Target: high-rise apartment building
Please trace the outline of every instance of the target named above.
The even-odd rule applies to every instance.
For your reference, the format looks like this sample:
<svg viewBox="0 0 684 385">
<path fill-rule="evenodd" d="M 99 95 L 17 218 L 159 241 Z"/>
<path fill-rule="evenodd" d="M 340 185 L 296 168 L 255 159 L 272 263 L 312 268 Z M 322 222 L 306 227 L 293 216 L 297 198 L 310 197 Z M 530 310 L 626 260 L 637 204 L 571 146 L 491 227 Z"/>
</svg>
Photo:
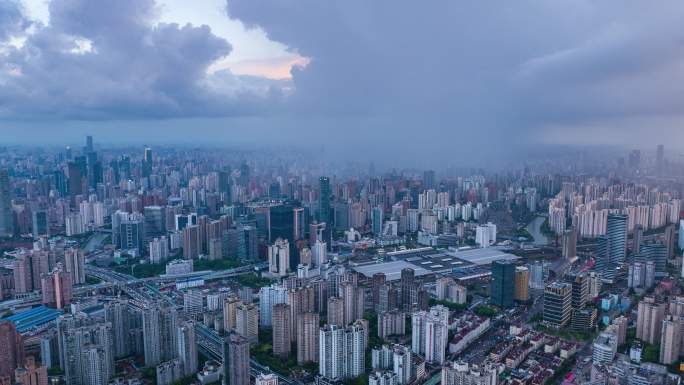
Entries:
<svg viewBox="0 0 684 385">
<path fill-rule="evenodd" d="M 344 299 L 337 297 L 329 297 L 327 304 L 327 318 L 328 324 L 342 326 L 346 326 L 344 315 Z"/>
<path fill-rule="evenodd" d="M 333 380 L 340 380 L 357 377 L 365 372 L 365 331 L 360 325 L 356 324 L 345 328 L 335 325 L 327 325 L 319 330 L 319 374 L 328 379 Z"/>
<path fill-rule="evenodd" d="M 378 328 L 377 326 L 378 337 L 384 339 L 391 335 L 404 335 L 406 327 L 406 317 L 404 313 L 395 309 L 378 315 Z"/>
<path fill-rule="evenodd" d="M 129 335 L 135 321 L 135 315 L 133 311 L 129 306 L 128 301 L 117 299 L 104 304 L 105 321 L 110 323 L 112 327 L 113 353 L 115 358 L 122 358 L 130 355 L 133 351 L 134 346 L 132 346 Z"/>
<path fill-rule="evenodd" d="M 414 353 L 424 355 L 426 361 L 439 364 L 444 364 L 446 357 L 446 351 L 448 339 L 448 324 L 449 310 L 443 306 L 440 305 L 431 307 L 429 311 L 419 311 L 412 314 L 412 350 Z"/>
<path fill-rule="evenodd" d="M 647 297 L 640 301 L 637 308 L 637 315 L 636 336 L 637 338 L 650 344 L 659 344 L 661 339 L 662 326 L 662 322 L 665 316 L 666 304 L 658 301 L 652 297 Z"/>
<path fill-rule="evenodd" d="M 142 311 L 142 320 L 144 344 L 144 352 L 145 366 L 152 367 L 176 357 L 178 315 L 176 311 L 173 307 L 163 306 L 158 306 L 154 304 L 149 304 L 147 308 Z"/>
<path fill-rule="evenodd" d="M 681 316 L 668 315 L 662 320 L 659 362 L 665 365 L 669 365 L 677 361 L 678 361 L 680 353 L 680 347 L 682 339 L 681 333 L 683 328 Z"/>
<path fill-rule="evenodd" d="M 14 373 L 15 377 L 15 381 L 17 385 L 47 385 L 48 383 L 47 367 L 44 365 L 37 365 L 33 356 L 26 357 L 26 359 L 24 364 L 16 369 Z"/>
<path fill-rule="evenodd" d="M 291 331 L 290 306 L 284 303 L 273 305 L 272 316 L 272 338 L 273 354 L 278 357 L 285 359 L 291 354 L 291 344 L 292 338 L 290 332 Z"/>
<path fill-rule="evenodd" d="M 195 259 L 199 258 L 201 244 L 200 233 L 200 229 L 198 225 L 189 225 L 183 229 L 183 257 L 186 259 Z"/>
<path fill-rule="evenodd" d="M 236 317 L 237 307 L 242 303 L 236 296 L 231 296 L 224 299 L 223 304 L 223 314 L 224 330 L 227 332 L 234 331 L 236 327 Z"/>
<path fill-rule="evenodd" d="M 0 378 L 5 377 L 11 378 L 14 374 L 16 368 L 23 364 L 24 360 L 24 350 L 22 337 L 17 331 L 14 323 L 10 321 L 0 320 L 0 346 L 3 346 L 0 350 Z"/>
<path fill-rule="evenodd" d="M 279 277 L 283 277 L 287 275 L 290 270 L 290 246 L 287 239 L 278 238 L 273 245 L 269 246 L 268 250 L 269 272 L 273 275 Z"/>
<path fill-rule="evenodd" d="M 236 333 L 232 333 L 223 339 L 222 353 L 224 365 L 223 366 L 223 385 L 250 385 L 250 364 L 249 341 L 245 338 Z"/>
<path fill-rule="evenodd" d="M 242 303 L 236 307 L 236 332 L 246 338 L 251 343 L 258 344 L 258 332 L 259 318 L 258 307 L 254 304 L 246 304 Z"/>
<path fill-rule="evenodd" d="M 177 356 L 179 359 L 181 364 L 183 377 L 187 377 L 193 375 L 198 369 L 198 359 L 197 344 L 195 334 L 195 324 L 191 321 L 184 321 L 177 328 Z"/>
<path fill-rule="evenodd" d="M 309 313 L 300 314 L 297 319 L 297 336 L 296 340 L 297 346 L 297 361 L 299 365 L 306 362 L 317 362 L 319 357 L 319 346 L 318 342 L 319 334 L 319 327 L 320 317 L 318 313 L 308 312 Z"/>
<path fill-rule="evenodd" d="M 272 313 L 273 307 L 277 304 L 287 302 L 287 290 L 285 287 L 274 284 L 273 285 L 261 288 L 259 296 L 260 300 L 259 304 L 260 308 L 260 323 L 262 327 L 270 327 L 272 324 Z"/>
<path fill-rule="evenodd" d="M 65 265 L 66 272 L 70 274 L 73 285 L 80 285 L 85 283 L 85 257 L 84 252 L 77 248 L 69 248 L 64 251 L 64 255 Z"/>
<path fill-rule="evenodd" d="M 43 275 L 41 282 L 42 304 L 58 309 L 62 309 L 71 303 L 73 295 L 73 286 L 71 278 L 71 275 L 63 271 L 60 264 L 51 273 Z"/>
</svg>

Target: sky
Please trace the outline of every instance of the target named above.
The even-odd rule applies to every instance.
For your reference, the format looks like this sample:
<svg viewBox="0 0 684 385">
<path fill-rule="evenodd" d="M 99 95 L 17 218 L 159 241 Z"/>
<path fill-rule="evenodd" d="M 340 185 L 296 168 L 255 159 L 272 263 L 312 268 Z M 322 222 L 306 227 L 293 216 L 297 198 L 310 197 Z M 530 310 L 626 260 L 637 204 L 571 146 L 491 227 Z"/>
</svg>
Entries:
<svg viewBox="0 0 684 385">
<path fill-rule="evenodd" d="M 684 1 L 664 0 L 654 7 L 647 2 L 624 0 L 535 0 L 474 2 L 459 0 L 412 1 L 228 0 L 0 0 L 0 142 L 64 144 L 90 134 L 103 143 L 178 143 L 294 145 L 324 148 L 327 153 L 352 158 L 394 159 L 398 162 L 451 163 L 524 155 L 526 148 L 542 145 L 613 145 L 631 148 L 683 140 L 684 104 Z"/>
</svg>

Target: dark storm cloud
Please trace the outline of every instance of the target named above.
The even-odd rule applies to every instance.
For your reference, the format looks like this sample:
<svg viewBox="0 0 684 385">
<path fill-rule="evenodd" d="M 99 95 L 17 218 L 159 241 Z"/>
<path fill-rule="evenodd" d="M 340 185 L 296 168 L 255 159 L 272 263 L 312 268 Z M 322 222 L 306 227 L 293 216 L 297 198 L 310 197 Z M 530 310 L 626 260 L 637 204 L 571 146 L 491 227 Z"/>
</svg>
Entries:
<svg viewBox="0 0 684 385">
<path fill-rule="evenodd" d="M 333 1 L 305 0 L 228 0 L 228 14 L 250 25 L 262 27 L 271 39 L 282 42 L 312 60 L 306 69 L 294 72 L 294 94 L 290 99 L 290 110 L 306 114 L 357 116 L 361 123 L 373 118 L 378 130 L 360 130 L 357 134 L 386 143 L 394 137 L 397 145 L 423 147 L 428 155 L 436 149 L 453 150 L 454 155 L 476 143 L 474 154 L 489 146 L 494 153 L 520 142 L 537 142 L 553 128 L 563 126 L 571 134 L 573 125 L 588 125 L 618 117 L 680 116 L 684 110 L 684 2 L 673 0 L 654 3 L 638 1 L 464 1 L 442 0 L 433 1 L 359 0 Z M 608 125 L 593 134 L 607 141 L 621 133 L 621 127 Z M 648 126 L 643 126 L 641 136 L 647 135 Z"/>
<path fill-rule="evenodd" d="M 278 96 L 278 92 L 269 92 L 270 87 L 279 87 L 277 83 L 236 76 L 226 70 L 207 76 L 208 65 L 231 52 L 231 44 L 213 34 L 208 26 L 198 26 L 154 23 L 158 10 L 154 0 L 54 0 L 49 3 L 50 21 L 48 26 L 37 25 L 35 32 L 27 35 L 22 47 L 8 47 L 0 55 L 5 71 L 0 74 L 0 115 L 11 119 L 33 117 L 52 119 L 112 119 L 228 116 L 254 113 L 265 109 L 266 101 Z M 0 20 L 7 18 L 6 12 L 0 12 Z"/>
</svg>

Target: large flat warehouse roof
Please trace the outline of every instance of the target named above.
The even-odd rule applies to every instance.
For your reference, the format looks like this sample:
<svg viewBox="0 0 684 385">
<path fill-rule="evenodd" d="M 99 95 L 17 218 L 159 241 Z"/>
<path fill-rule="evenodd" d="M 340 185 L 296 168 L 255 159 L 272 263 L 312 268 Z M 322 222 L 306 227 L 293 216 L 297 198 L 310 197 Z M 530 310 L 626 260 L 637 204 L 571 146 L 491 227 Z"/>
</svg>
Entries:
<svg viewBox="0 0 684 385">
<path fill-rule="evenodd" d="M 476 248 L 454 251 L 447 251 L 445 253 L 456 258 L 478 265 L 486 265 L 498 260 L 511 260 L 511 261 L 519 259 L 519 257 L 505 252 L 493 247 L 489 247 L 487 248 Z"/>
<path fill-rule="evenodd" d="M 364 265 L 354 266 L 351 268 L 369 278 L 378 273 L 384 273 L 387 281 L 399 280 L 401 276 L 401 270 L 405 268 L 410 268 L 414 270 L 416 276 L 426 275 L 431 273 L 431 271 L 413 264 L 403 261 L 392 261 L 386 262 L 368 264 Z"/>
</svg>

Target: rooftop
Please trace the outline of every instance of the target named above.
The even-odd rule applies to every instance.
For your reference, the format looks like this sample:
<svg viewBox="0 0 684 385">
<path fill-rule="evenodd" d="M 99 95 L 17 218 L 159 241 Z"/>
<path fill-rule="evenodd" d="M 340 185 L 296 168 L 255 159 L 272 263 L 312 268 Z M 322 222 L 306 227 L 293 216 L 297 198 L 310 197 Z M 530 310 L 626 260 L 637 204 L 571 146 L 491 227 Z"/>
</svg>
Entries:
<svg viewBox="0 0 684 385">
<path fill-rule="evenodd" d="M 363 265 L 354 266 L 351 268 L 369 278 L 378 273 L 384 273 L 387 281 L 399 280 L 401 275 L 401 270 L 405 268 L 410 268 L 414 270 L 415 276 L 420 276 L 430 274 L 430 271 L 420 266 L 404 261 L 392 261 L 390 262 L 374 263 Z"/>
<path fill-rule="evenodd" d="M 514 261 L 519 259 L 519 257 L 505 252 L 494 247 L 488 247 L 486 248 L 474 248 L 462 250 L 453 250 L 445 252 L 447 255 L 478 265 L 488 265 L 495 261 L 502 260 Z"/>
<path fill-rule="evenodd" d="M 43 306 L 40 306 L 5 318 L 4 319 L 14 323 L 19 333 L 25 332 L 36 327 L 41 326 L 58 318 L 62 313 L 61 311 Z"/>
</svg>

